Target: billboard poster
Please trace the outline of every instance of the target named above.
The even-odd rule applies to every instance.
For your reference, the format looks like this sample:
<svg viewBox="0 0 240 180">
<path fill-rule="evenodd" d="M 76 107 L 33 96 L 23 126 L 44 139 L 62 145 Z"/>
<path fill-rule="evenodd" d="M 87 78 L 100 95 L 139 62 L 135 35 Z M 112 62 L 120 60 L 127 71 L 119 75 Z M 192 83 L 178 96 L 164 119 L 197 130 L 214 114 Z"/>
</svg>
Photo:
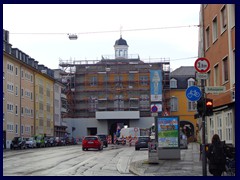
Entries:
<svg viewBox="0 0 240 180">
<path fill-rule="evenodd" d="M 179 117 L 177 116 L 168 116 L 166 117 L 158 117 L 156 118 L 157 130 L 158 147 L 163 148 L 179 148 Z"/>
<path fill-rule="evenodd" d="M 150 85 L 151 97 L 151 101 L 154 102 L 162 101 L 162 77 L 161 70 L 150 70 Z"/>
</svg>

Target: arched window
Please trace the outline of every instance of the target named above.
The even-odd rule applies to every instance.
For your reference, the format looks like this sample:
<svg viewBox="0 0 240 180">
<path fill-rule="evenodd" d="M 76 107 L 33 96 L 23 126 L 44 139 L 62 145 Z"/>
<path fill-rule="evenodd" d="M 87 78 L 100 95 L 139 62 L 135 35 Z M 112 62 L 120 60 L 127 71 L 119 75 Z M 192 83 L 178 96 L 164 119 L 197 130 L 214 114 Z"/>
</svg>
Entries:
<svg viewBox="0 0 240 180">
<path fill-rule="evenodd" d="M 188 87 L 193 86 L 195 83 L 195 79 L 191 78 L 189 79 L 188 80 Z"/>
<path fill-rule="evenodd" d="M 177 88 L 177 80 L 173 78 L 170 80 L 170 88 Z"/>
</svg>

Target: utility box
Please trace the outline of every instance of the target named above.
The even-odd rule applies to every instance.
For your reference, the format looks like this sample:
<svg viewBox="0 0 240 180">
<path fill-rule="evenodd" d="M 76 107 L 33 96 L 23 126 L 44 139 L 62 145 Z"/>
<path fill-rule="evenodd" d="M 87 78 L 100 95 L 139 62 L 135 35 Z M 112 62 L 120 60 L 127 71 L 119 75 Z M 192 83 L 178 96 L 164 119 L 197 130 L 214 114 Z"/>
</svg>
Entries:
<svg viewBox="0 0 240 180">
<path fill-rule="evenodd" d="M 159 163 L 158 148 L 158 143 L 156 142 L 149 142 L 148 147 L 148 160 L 151 165 L 151 163 L 153 164 L 157 164 Z"/>
</svg>

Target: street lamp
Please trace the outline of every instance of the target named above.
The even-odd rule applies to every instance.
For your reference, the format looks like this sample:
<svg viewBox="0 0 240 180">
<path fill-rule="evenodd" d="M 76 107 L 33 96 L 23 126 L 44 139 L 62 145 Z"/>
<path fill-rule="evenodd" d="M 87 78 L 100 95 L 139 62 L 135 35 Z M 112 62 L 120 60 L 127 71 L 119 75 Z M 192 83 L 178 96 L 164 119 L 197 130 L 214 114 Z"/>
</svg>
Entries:
<svg viewBox="0 0 240 180">
<path fill-rule="evenodd" d="M 68 34 L 69 39 L 72 40 L 77 40 L 78 36 L 75 34 Z"/>
</svg>

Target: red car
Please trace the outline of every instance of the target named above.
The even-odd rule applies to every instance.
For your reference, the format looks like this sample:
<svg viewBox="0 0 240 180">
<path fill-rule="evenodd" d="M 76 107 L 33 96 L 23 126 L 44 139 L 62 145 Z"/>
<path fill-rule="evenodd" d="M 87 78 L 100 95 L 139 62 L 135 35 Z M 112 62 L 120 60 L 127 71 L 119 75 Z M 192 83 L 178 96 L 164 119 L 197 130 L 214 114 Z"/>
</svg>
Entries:
<svg viewBox="0 0 240 180">
<path fill-rule="evenodd" d="M 99 136 L 86 136 L 82 141 L 82 150 L 84 151 L 89 149 L 90 148 L 99 149 L 97 150 L 102 150 L 103 148 L 103 143 L 100 138 Z"/>
</svg>

